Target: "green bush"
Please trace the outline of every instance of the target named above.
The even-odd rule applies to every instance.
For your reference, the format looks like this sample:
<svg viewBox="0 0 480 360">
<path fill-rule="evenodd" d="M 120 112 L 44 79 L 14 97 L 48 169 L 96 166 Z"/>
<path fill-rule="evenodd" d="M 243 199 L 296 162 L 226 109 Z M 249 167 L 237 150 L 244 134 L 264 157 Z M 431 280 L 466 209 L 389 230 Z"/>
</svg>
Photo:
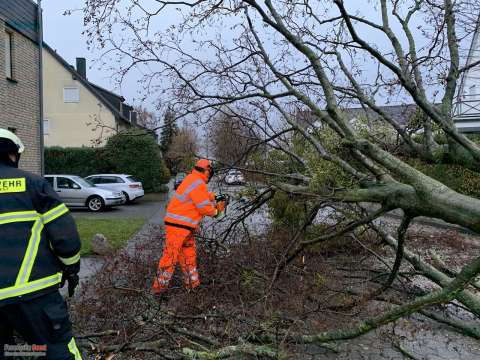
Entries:
<svg viewBox="0 0 480 360">
<path fill-rule="evenodd" d="M 418 170 L 431 177 L 439 181 L 454 190 L 460 193 L 477 198 L 480 198 L 480 173 L 475 172 L 459 165 L 449 164 L 429 164 L 417 159 L 410 159 L 406 161 Z"/>
<path fill-rule="evenodd" d="M 170 176 L 169 172 L 166 167 L 161 155 L 160 149 L 153 136 L 137 130 L 125 132 L 115 135 L 109 139 L 105 148 L 105 156 L 107 163 L 111 164 L 113 168 L 123 173 L 131 174 L 141 180 L 146 191 L 151 192 L 159 192 L 162 188 L 162 184 L 168 183 Z"/>
<path fill-rule="evenodd" d="M 161 156 L 159 148 L 154 138 L 150 134 L 136 130 L 118 134 L 110 138 L 104 148 L 64 148 L 54 147 L 45 149 L 45 166 L 47 174 L 71 174 L 78 175 L 83 177 L 97 173 L 123 173 L 130 174 L 142 181 L 145 191 L 150 192 L 160 192 L 165 190 L 164 184 L 169 181 L 170 175 Z"/>
<path fill-rule="evenodd" d="M 296 229 L 304 223 L 307 212 L 307 202 L 295 199 L 294 197 L 282 192 L 276 192 L 272 200 L 269 201 L 270 212 L 276 225 L 284 226 L 289 229 Z"/>
</svg>

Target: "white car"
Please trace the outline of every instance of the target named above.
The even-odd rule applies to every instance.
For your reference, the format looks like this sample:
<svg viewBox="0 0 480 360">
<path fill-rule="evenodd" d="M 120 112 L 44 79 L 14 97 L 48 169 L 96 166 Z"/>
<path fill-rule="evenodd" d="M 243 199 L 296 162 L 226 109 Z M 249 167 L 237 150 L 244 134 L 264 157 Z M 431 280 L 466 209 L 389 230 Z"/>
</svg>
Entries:
<svg viewBox="0 0 480 360">
<path fill-rule="evenodd" d="M 110 207 L 122 204 L 125 200 L 125 199 L 122 193 L 114 190 L 98 188 L 90 182 L 78 176 L 70 175 L 45 175 L 45 179 L 49 182 L 52 187 L 58 194 L 62 201 L 69 207 L 87 207 L 91 211 L 97 212 L 102 210 L 106 207 Z"/>
<path fill-rule="evenodd" d="M 130 175 L 122 174 L 97 174 L 89 176 L 85 178 L 90 181 L 98 187 L 106 189 L 110 189 L 116 191 L 122 192 L 125 197 L 127 203 L 131 203 L 137 199 L 142 197 L 145 195 L 142 183 Z"/>
<path fill-rule="evenodd" d="M 225 183 L 229 185 L 240 185 L 245 184 L 245 180 L 244 176 L 240 171 L 235 169 L 230 169 L 225 177 Z"/>
</svg>

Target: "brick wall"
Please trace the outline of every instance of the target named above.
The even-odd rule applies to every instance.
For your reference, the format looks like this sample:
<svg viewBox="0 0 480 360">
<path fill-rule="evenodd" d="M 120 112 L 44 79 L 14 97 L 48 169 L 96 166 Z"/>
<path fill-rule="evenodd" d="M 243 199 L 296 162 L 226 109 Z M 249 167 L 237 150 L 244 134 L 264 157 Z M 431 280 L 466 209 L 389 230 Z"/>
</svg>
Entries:
<svg viewBox="0 0 480 360">
<path fill-rule="evenodd" d="M 38 47 L 34 42 L 16 31 L 12 31 L 13 37 L 13 74 L 14 81 L 6 79 L 5 46 L 5 24 L 0 18 L 0 128 L 12 128 L 16 129 L 16 133 L 25 144 L 26 150 L 21 159 L 20 168 L 40 174 L 41 161 L 40 156 L 40 124 L 39 126 L 40 98 L 38 80 L 39 76 Z M 9 31 L 13 30 L 7 27 Z"/>
</svg>

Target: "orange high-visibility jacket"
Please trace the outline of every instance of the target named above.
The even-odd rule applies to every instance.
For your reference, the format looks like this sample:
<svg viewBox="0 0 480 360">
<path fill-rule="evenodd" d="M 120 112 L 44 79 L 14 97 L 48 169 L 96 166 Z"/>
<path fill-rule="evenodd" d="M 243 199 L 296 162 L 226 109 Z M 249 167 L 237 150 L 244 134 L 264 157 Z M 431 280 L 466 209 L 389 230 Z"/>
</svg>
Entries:
<svg viewBox="0 0 480 360">
<path fill-rule="evenodd" d="M 183 181 L 177 189 L 167 207 L 165 222 L 168 225 L 178 225 L 181 227 L 191 228 L 193 230 L 197 228 L 201 220 L 205 216 L 215 216 L 217 212 L 214 200 L 214 194 L 209 192 L 206 184 L 207 180 L 205 175 L 200 172 L 193 170 Z"/>
</svg>

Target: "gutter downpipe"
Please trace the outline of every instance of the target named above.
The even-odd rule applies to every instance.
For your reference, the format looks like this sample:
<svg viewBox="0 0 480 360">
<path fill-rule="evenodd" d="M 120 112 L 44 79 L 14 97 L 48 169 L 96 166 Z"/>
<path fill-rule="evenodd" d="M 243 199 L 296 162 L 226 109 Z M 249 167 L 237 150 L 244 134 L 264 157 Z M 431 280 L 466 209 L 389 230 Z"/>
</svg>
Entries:
<svg viewBox="0 0 480 360">
<path fill-rule="evenodd" d="M 40 171 L 42 177 L 45 171 L 44 148 L 44 120 L 43 91 L 43 23 L 42 4 L 42 0 L 37 0 L 37 15 L 38 37 L 39 59 L 39 96 L 40 120 L 39 124 L 40 136 L 40 161 L 41 167 Z"/>
</svg>

